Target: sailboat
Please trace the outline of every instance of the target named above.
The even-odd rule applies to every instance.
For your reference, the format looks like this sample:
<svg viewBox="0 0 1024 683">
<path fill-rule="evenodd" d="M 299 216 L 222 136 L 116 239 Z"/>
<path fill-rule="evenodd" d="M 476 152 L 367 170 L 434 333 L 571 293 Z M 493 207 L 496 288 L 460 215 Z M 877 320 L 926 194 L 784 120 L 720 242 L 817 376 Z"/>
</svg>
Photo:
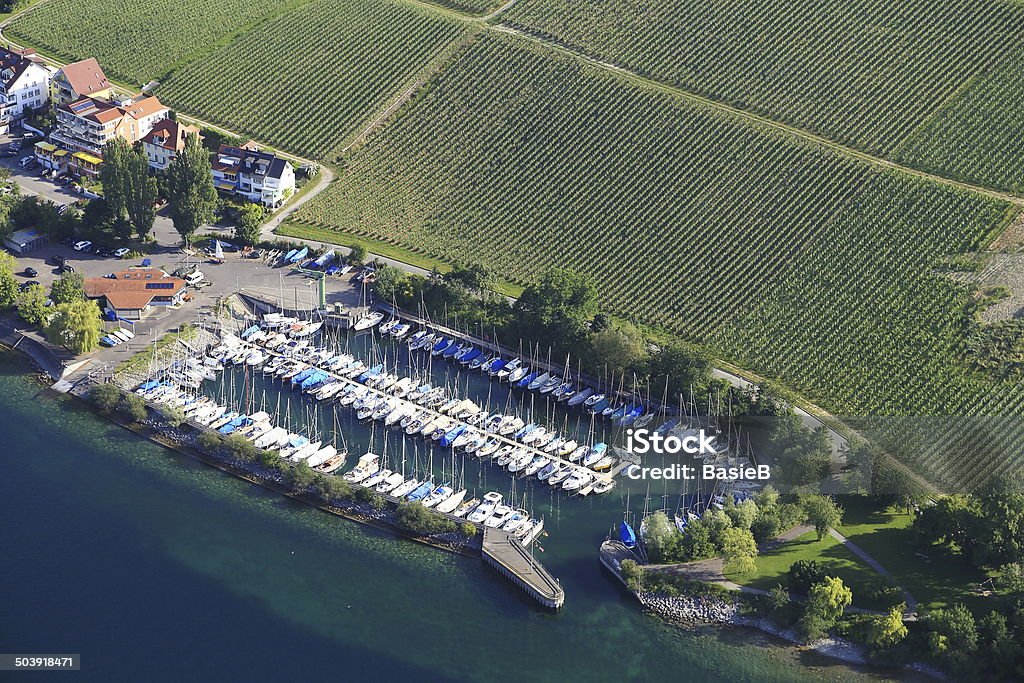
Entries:
<svg viewBox="0 0 1024 683">
<path fill-rule="evenodd" d="M 225 262 L 224 253 L 220 241 L 215 239 L 214 242 L 215 248 L 212 260 L 213 263 L 218 264 L 222 264 Z"/>
</svg>

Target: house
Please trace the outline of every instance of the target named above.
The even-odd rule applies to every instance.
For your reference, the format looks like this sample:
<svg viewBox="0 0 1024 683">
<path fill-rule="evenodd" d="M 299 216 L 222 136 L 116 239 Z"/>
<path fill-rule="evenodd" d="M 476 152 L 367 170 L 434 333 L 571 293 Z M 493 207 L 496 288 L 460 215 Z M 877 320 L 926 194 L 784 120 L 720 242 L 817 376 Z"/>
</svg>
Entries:
<svg viewBox="0 0 1024 683">
<path fill-rule="evenodd" d="M 222 145 L 211 161 L 214 183 L 218 190 L 234 194 L 256 203 L 260 203 L 271 208 L 279 208 L 294 191 L 295 187 L 294 170 L 289 162 L 273 153 L 259 150 L 252 141 L 239 146 Z"/>
<path fill-rule="evenodd" d="M 0 49 L 0 133 L 8 133 L 11 123 L 20 120 L 36 109 L 40 109 L 45 106 L 49 99 L 49 90 L 54 71 L 43 63 L 32 49 L 21 50 Z"/>
<path fill-rule="evenodd" d="M 140 319 L 155 307 L 178 305 L 181 301 L 186 289 L 186 282 L 180 278 L 169 276 L 163 270 L 156 268 L 137 268 L 113 273 L 113 277 L 85 278 L 82 284 L 87 298 L 102 300 L 104 309 L 112 312 L 119 317 L 127 319 Z"/>
<path fill-rule="evenodd" d="M 69 163 L 71 159 L 71 154 L 68 150 L 59 148 L 54 144 L 43 141 L 39 141 L 34 146 L 34 155 L 37 161 L 43 168 L 55 170 L 59 173 L 66 173 L 69 169 Z"/>
<path fill-rule="evenodd" d="M 153 127 L 141 140 L 150 168 L 160 171 L 166 170 L 168 166 L 184 148 L 186 137 L 190 135 L 199 135 L 200 131 L 198 127 L 182 124 L 170 118 L 159 120 Z"/>
<path fill-rule="evenodd" d="M 170 110 L 154 96 L 149 95 L 134 99 L 109 101 L 87 97 L 59 106 L 56 110 L 57 117 L 56 126 L 49 137 L 56 146 L 74 152 L 84 152 L 101 160 L 103 146 L 112 139 L 120 137 L 133 144 L 145 137 L 156 124 L 169 116 Z"/>
<path fill-rule="evenodd" d="M 50 98 L 55 109 L 87 97 L 102 100 L 109 100 L 113 98 L 113 88 L 100 66 L 95 58 L 90 58 L 85 60 L 66 65 L 55 73 L 50 81 Z"/>
</svg>

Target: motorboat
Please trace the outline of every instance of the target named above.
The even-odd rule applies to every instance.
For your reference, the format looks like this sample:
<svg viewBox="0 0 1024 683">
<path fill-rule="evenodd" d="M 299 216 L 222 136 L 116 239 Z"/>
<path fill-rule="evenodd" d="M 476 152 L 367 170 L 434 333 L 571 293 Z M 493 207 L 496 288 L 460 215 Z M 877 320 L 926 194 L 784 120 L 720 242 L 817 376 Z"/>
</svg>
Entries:
<svg viewBox="0 0 1024 683">
<path fill-rule="evenodd" d="M 351 483 L 358 483 L 362 481 L 378 471 L 380 468 L 379 461 L 381 457 L 373 453 L 367 453 L 360 457 L 355 467 L 344 475 L 343 479 Z"/>
<path fill-rule="evenodd" d="M 483 501 L 479 504 L 467 518 L 469 522 L 476 524 L 483 523 L 487 518 L 491 516 L 495 509 L 502 502 L 503 497 L 500 493 L 494 492 L 488 492 L 484 497 Z"/>
</svg>

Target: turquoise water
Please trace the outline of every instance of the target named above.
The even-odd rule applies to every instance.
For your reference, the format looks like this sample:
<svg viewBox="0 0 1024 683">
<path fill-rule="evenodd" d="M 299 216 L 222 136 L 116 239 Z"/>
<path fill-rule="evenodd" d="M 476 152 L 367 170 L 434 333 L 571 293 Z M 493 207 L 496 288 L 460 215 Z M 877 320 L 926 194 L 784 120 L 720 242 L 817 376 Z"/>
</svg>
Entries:
<svg viewBox="0 0 1024 683">
<path fill-rule="evenodd" d="M 6 443 L 0 462 L 0 492 L 4 513 L 0 526 L 2 604 L 0 608 L 0 653 L 82 653 L 82 671 L 75 680 L 270 680 L 282 677 L 345 680 L 681 680 L 774 681 L 882 679 L 882 675 L 861 672 L 771 644 L 754 631 L 683 631 L 643 614 L 599 568 L 595 549 L 616 516 L 614 500 L 561 502 L 542 559 L 567 589 L 566 609 L 557 615 L 542 611 L 479 561 L 426 548 L 302 506 L 162 448 L 97 418 L 73 402 L 43 397 L 16 357 L 0 356 L 0 411 Z"/>
</svg>

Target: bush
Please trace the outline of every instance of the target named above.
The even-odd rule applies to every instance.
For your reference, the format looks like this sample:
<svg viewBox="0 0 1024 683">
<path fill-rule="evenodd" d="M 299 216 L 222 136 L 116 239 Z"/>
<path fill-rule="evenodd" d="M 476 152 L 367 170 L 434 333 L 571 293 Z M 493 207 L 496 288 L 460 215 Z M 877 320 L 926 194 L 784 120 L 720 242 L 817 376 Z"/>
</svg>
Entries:
<svg viewBox="0 0 1024 683">
<path fill-rule="evenodd" d="M 320 474 L 318 473 L 315 478 L 313 485 L 314 490 L 326 503 L 338 499 L 346 499 L 352 497 L 353 493 L 350 484 L 341 478 L 336 476 Z"/>
<path fill-rule="evenodd" d="M 793 563 L 787 573 L 787 584 L 790 592 L 801 595 L 808 595 L 812 585 L 819 583 L 826 578 L 826 570 L 814 560 L 799 560 Z"/>
<path fill-rule="evenodd" d="M 454 531 L 456 527 L 454 522 L 443 516 L 433 512 L 418 502 L 404 502 L 399 504 L 395 517 L 396 524 L 401 528 L 417 534 L 427 535 Z"/>
<path fill-rule="evenodd" d="M 117 405 L 121 396 L 121 391 L 113 383 L 104 383 L 92 387 L 89 393 L 90 400 L 104 413 L 110 413 Z"/>
<path fill-rule="evenodd" d="M 222 442 L 221 438 L 216 433 L 208 431 L 203 431 L 198 435 L 197 442 L 200 448 L 208 453 L 213 454 L 217 452 L 221 448 Z"/>
<path fill-rule="evenodd" d="M 478 532 L 476 525 L 470 522 L 462 522 L 459 526 L 459 530 L 465 537 L 469 538 L 473 538 Z"/>
<path fill-rule="evenodd" d="M 119 412 L 127 419 L 136 423 L 140 422 L 147 417 L 147 409 L 144 400 L 140 397 L 134 394 L 125 394 L 118 405 Z"/>
<path fill-rule="evenodd" d="M 303 492 L 309 489 L 314 483 L 316 476 L 316 472 L 305 462 L 300 462 L 290 469 L 288 476 L 288 480 L 293 487 L 299 492 Z"/>
<path fill-rule="evenodd" d="M 185 421 L 186 417 L 183 410 L 179 407 L 164 404 L 158 409 L 163 417 L 165 423 L 172 428 L 177 427 Z"/>
</svg>

